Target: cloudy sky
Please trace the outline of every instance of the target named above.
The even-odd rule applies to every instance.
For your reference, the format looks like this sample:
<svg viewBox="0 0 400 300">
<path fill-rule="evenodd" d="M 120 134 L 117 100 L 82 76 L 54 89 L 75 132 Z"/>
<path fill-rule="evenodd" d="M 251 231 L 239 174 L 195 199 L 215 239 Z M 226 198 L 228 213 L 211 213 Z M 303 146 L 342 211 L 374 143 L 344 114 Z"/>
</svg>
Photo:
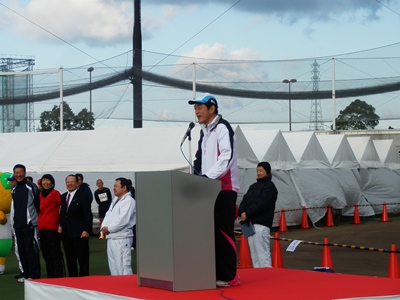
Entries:
<svg viewBox="0 0 400 300">
<path fill-rule="evenodd" d="M 143 69 L 191 81 L 193 70 L 192 63 L 199 64 L 198 75 L 203 80 L 232 82 L 280 82 L 286 78 L 298 79 L 297 89 L 302 90 L 301 81 L 310 82 L 311 74 L 310 64 L 316 57 L 321 67 L 321 80 L 332 79 L 330 57 L 350 59 L 342 61 L 342 67 L 338 66 L 336 79 L 373 79 L 400 75 L 400 36 L 396 29 L 400 28 L 400 2 L 393 0 L 285 0 L 280 1 L 270 0 L 195 0 L 191 1 L 181 0 L 146 0 L 142 2 Z M 56 69 L 62 66 L 73 79 L 88 78 L 87 66 L 94 66 L 93 78 L 131 64 L 133 13 L 133 0 L 0 0 L 0 56 L 5 57 L 18 57 L 33 56 L 35 60 L 35 70 Z M 149 85 L 143 88 L 143 116 L 147 124 L 153 123 L 164 126 L 183 125 L 192 118 L 192 108 L 186 102 L 194 93 Z M 232 122 L 270 122 L 270 128 L 288 129 L 288 101 L 261 101 L 220 97 L 221 114 Z M 121 84 L 116 87 L 93 91 L 93 110 L 97 118 L 96 127 L 109 126 L 132 126 L 132 87 L 128 84 Z M 378 115 L 385 119 L 400 119 L 400 115 L 393 114 L 393 106 L 399 99 L 399 92 L 361 99 L 376 106 Z M 293 125 L 294 130 L 308 129 L 310 115 L 310 101 L 292 103 Z M 88 93 L 64 99 L 77 111 L 88 106 Z M 322 104 L 323 115 L 328 130 L 332 119 L 332 104 L 325 100 Z M 50 108 L 59 101 L 55 100 L 35 105 L 35 117 L 39 117 L 40 111 Z M 382 128 L 387 128 L 388 121 L 392 127 L 400 128 L 400 120 L 381 121 Z M 338 100 L 336 113 L 355 99 Z M 287 85 L 276 85 L 277 90 L 286 90 Z"/>
</svg>

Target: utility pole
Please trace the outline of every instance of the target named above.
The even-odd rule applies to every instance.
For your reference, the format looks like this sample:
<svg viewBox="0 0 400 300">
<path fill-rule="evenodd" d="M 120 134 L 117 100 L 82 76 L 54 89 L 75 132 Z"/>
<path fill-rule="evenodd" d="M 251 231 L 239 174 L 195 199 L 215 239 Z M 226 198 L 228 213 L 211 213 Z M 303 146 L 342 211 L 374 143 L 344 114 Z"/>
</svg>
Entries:
<svg viewBox="0 0 400 300">
<path fill-rule="evenodd" d="M 141 0 L 134 0 L 134 16 L 133 39 L 133 67 L 140 75 L 133 75 L 133 128 L 143 128 L 142 103 L 142 79 L 141 74 L 142 68 L 142 44 L 141 21 Z"/>
</svg>

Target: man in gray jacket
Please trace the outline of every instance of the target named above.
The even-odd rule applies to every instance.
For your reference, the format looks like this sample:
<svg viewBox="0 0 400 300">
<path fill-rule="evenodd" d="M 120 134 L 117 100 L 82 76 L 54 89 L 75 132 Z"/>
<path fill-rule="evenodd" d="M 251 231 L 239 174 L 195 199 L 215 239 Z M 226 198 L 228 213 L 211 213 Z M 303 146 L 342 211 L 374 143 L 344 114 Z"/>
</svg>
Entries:
<svg viewBox="0 0 400 300">
<path fill-rule="evenodd" d="M 41 277 L 39 250 L 38 237 L 38 231 L 37 227 L 38 223 L 39 201 L 39 195 L 36 194 L 32 184 L 26 180 L 26 167 L 21 164 L 16 164 L 13 169 L 16 185 L 12 190 L 13 206 L 13 225 L 16 238 L 19 258 L 23 269 L 23 277 L 18 279 L 19 283 L 29 279 L 36 279 Z"/>
</svg>

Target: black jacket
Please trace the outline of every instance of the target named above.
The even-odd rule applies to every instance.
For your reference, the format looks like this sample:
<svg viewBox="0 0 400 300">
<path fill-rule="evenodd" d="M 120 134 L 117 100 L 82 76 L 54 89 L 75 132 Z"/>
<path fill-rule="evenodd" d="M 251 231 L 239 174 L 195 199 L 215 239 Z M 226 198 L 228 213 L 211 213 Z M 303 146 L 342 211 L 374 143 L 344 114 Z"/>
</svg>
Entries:
<svg viewBox="0 0 400 300">
<path fill-rule="evenodd" d="M 88 200 L 85 194 L 84 190 L 79 188 L 76 192 L 74 196 L 70 201 L 70 205 L 67 211 L 66 200 L 68 192 L 61 195 L 60 226 L 61 224 L 62 230 L 61 236 L 63 239 L 66 234 L 70 238 L 79 238 L 83 231 L 87 231 L 90 235 L 92 232 L 92 227 L 93 217 L 91 209 L 91 200 Z"/>
<path fill-rule="evenodd" d="M 245 211 L 247 217 L 247 221 L 250 221 L 254 224 L 260 224 L 271 228 L 274 218 L 275 204 L 277 200 L 278 192 L 274 184 L 271 180 L 272 176 L 270 176 L 259 179 L 257 179 L 257 182 L 251 185 L 248 190 L 239 206 L 239 216 Z"/>
<path fill-rule="evenodd" d="M 39 196 L 35 192 L 33 185 L 25 178 L 22 182 L 17 182 L 16 186 L 12 189 L 13 207 L 14 212 L 13 223 L 14 228 L 19 228 L 33 225 L 34 226 L 38 226 L 38 216 L 39 212 L 40 204 Z"/>
</svg>

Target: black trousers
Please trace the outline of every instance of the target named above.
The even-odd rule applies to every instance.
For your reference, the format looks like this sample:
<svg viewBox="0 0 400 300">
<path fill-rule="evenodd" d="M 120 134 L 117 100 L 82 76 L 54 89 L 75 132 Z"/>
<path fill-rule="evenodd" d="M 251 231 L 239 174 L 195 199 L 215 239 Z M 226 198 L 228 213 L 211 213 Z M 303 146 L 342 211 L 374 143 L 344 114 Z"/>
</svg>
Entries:
<svg viewBox="0 0 400 300">
<path fill-rule="evenodd" d="M 14 228 L 17 243 L 18 251 L 19 258 L 23 269 L 23 274 L 24 278 L 28 278 L 37 279 L 41 277 L 40 259 L 39 255 L 38 234 L 37 227 L 31 225 L 29 226 L 18 228 Z"/>
<path fill-rule="evenodd" d="M 216 280 L 228 281 L 232 280 L 236 275 L 236 267 L 237 259 L 236 244 L 234 234 L 235 208 L 236 206 L 237 193 L 233 191 L 221 191 L 216 200 L 214 209 L 215 243 L 216 273 Z"/>
<path fill-rule="evenodd" d="M 71 237 L 65 235 L 63 239 L 63 244 L 69 277 L 89 276 L 89 238 Z M 78 269 L 78 262 L 79 264 L 79 272 Z"/>
<path fill-rule="evenodd" d="M 60 247 L 61 241 L 60 235 L 57 230 L 50 230 L 45 229 L 39 230 L 40 242 L 40 249 L 41 247 L 43 257 L 46 263 L 47 278 L 54 278 L 65 277 L 65 270 L 64 263 L 63 254 Z"/>
</svg>

